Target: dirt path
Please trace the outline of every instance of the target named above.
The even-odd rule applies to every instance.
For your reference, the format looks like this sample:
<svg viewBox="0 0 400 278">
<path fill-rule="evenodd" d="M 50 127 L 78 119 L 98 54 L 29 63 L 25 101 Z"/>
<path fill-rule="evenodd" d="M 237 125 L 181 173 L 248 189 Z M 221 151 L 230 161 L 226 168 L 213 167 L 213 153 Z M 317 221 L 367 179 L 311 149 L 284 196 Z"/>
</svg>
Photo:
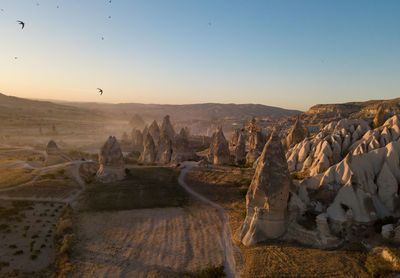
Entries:
<svg viewBox="0 0 400 278">
<path fill-rule="evenodd" d="M 225 211 L 222 207 L 208 199 L 202 195 L 194 191 L 185 183 L 184 179 L 186 174 L 189 170 L 197 165 L 197 162 L 185 162 L 184 164 L 185 168 L 181 172 L 178 181 L 181 186 L 193 196 L 217 209 L 223 224 L 221 237 L 223 246 L 224 256 L 224 265 L 227 276 L 233 278 L 240 277 L 240 274 L 236 272 L 236 265 L 234 257 L 234 245 L 232 241 L 227 213 Z M 238 249 L 236 250 L 240 253 Z"/>
<path fill-rule="evenodd" d="M 73 165 L 74 167 L 72 174 L 74 179 L 79 185 L 81 187 L 80 190 L 76 191 L 70 196 L 62 199 L 58 198 L 51 198 L 29 197 L 20 197 L 0 196 L 0 200 L 16 200 L 39 201 L 45 201 L 67 203 L 71 203 L 78 199 L 80 195 L 86 187 L 85 183 L 82 179 L 79 174 L 79 167 L 85 161 L 76 160 L 78 161 L 74 161 L 43 167 L 37 174 L 37 175 L 27 182 L 6 188 L 0 189 L 0 193 L 12 191 L 16 189 L 21 188 L 25 185 L 38 180 L 40 176 L 54 169 L 63 168 L 67 166 Z"/>
</svg>

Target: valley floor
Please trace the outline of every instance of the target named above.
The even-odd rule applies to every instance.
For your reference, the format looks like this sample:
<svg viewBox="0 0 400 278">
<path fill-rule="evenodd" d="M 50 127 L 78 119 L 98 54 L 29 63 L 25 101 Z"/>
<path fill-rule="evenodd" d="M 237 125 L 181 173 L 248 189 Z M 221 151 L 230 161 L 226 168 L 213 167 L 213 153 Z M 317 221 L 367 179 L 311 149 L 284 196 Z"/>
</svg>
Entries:
<svg viewBox="0 0 400 278">
<path fill-rule="evenodd" d="M 186 273 L 192 273 L 210 266 L 222 264 L 222 245 L 220 236 L 221 222 L 215 209 L 202 206 L 179 208 L 141 209 L 115 212 L 107 212 L 83 213 L 78 216 L 77 233 L 80 242 L 75 248 L 73 255 L 73 262 L 75 269 L 69 277 L 180 277 Z"/>
</svg>

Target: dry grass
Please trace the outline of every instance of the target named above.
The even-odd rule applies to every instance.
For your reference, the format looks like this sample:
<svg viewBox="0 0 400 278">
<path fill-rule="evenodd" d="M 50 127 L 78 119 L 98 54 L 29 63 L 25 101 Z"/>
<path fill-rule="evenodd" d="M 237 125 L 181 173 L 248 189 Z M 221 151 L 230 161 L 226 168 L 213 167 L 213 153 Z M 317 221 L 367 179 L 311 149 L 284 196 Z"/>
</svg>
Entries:
<svg viewBox="0 0 400 278">
<path fill-rule="evenodd" d="M 183 188 L 179 185 L 177 180 L 179 173 L 177 169 L 162 167 L 141 167 L 131 169 L 126 179 L 122 181 L 109 184 L 105 184 L 98 182 L 92 183 L 85 193 L 86 201 L 85 209 L 91 211 L 128 210 L 133 209 L 177 206 L 181 207 L 187 205 L 189 201 L 189 196 Z"/>
<path fill-rule="evenodd" d="M 1 194 L 3 196 L 17 198 L 27 198 L 31 197 L 40 198 L 50 198 L 55 199 L 62 200 L 69 197 L 73 193 L 80 190 L 80 186 L 74 182 L 70 180 L 50 179 L 42 179 L 35 181 L 26 183 L 22 186 L 12 190 L 5 192 Z"/>
<path fill-rule="evenodd" d="M 3 188 L 10 187 L 24 183 L 29 181 L 33 179 L 37 172 L 31 169 L 21 168 L 9 168 L 2 166 L 0 166 L 0 188 Z"/>
<path fill-rule="evenodd" d="M 329 251 L 302 247 L 297 245 L 292 246 L 286 243 L 272 243 L 250 248 L 241 247 L 242 252 L 245 259 L 242 271 L 243 273 L 242 277 L 369 277 L 363 266 L 366 256 L 364 253 L 359 252 L 337 251 Z"/>
</svg>

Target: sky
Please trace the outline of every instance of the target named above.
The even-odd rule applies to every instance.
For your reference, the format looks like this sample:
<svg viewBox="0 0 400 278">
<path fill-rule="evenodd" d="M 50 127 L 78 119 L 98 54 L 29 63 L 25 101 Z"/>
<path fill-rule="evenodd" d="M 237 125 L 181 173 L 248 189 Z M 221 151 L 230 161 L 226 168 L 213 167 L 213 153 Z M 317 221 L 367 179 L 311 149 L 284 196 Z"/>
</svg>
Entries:
<svg viewBox="0 0 400 278">
<path fill-rule="evenodd" d="M 119 103 L 124 102 L 182 104 L 211 102 L 232 103 L 257 103 L 293 109 L 305 110 L 316 103 L 335 103 L 400 97 L 400 1 L 336 0 L 327 1 L 245 0 L 114 0 L 110 3 L 106 0 L 0 0 L 0 93 L 28 98 Z M 102 88 L 104 93 L 101 97 L 95 88 Z M 25 21 L 23 31 L 17 20 Z"/>
</svg>

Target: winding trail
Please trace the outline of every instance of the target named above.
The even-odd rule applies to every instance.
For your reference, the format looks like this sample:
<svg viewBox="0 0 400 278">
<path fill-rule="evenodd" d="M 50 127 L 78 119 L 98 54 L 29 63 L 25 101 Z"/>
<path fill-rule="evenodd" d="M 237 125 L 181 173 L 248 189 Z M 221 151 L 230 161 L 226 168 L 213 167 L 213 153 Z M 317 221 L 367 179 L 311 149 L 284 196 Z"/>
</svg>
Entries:
<svg viewBox="0 0 400 278">
<path fill-rule="evenodd" d="M 204 196 L 192 190 L 186 183 L 184 179 L 188 171 L 197 165 L 197 162 L 184 162 L 183 164 L 185 167 L 181 172 L 178 179 L 179 184 L 188 192 L 200 200 L 208 204 L 217 209 L 220 216 L 223 224 L 222 235 L 221 234 L 223 247 L 224 257 L 224 266 L 226 274 L 228 278 L 235 278 L 240 277 L 240 274 L 236 272 L 236 265 L 234 257 L 234 245 L 232 241 L 230 230 L 229 221 L 226 213 L 223 207 L 222 207 L 208 199 Z M 238 249 L 236 250 L 240 253 Z"/>
<path fill-rule="evenodd" d="M 64 199 L 54 198 L 27 197 L 18 197 L 0 196 L 0 200 L 17 200 L 40 201 L 48 201 L 64 203 L 71 203 L 77 200 L 81 193 L 85 190 L 86 186 L 85 182 L 81 178 L 79 173 L 79 169 L 80 165 L 89 161 L 74 160 L 76 161 L 71 161 L 54 165 L 48 166 L 41 168 L 39 172 L 30 180 L 17 185 L 0 189 L 0 193 L 5 192 L 11 191 L 16 189 L 21 188 L 25 185 L 35 181 L 39 179 L 41 175 L 42 175 L 50 171 L 55 169 L 62 168 L 73 165 L 74 167 L 72 175 L 75 180 L 80 186 L 80 190 L 76 191 L 70 196 Z"/>
</svg>

